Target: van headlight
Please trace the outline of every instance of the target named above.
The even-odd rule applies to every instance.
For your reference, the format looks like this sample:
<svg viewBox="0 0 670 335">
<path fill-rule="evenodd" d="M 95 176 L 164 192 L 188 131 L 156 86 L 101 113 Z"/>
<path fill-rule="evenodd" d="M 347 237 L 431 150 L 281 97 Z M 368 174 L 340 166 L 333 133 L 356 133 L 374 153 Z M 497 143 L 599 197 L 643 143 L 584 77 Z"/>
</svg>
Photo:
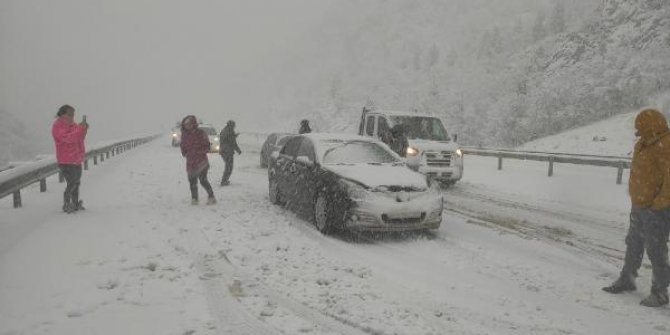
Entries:
<svg viewBox="0 0 670 335">
<path fill-rule="evenodd" d="M 419 154 L 419 150 L 416 148 L 412 146 L 409 146 L 407 149 L 406 154 L 407 152 L 407 156 L 415 156 Z"/>
<path fill-rule="evenodd" d="M 455 152 L 458 157 L 462 157 L 463 155 L 463 153 L 461 149 L 457 149 Z"/>
</svg>

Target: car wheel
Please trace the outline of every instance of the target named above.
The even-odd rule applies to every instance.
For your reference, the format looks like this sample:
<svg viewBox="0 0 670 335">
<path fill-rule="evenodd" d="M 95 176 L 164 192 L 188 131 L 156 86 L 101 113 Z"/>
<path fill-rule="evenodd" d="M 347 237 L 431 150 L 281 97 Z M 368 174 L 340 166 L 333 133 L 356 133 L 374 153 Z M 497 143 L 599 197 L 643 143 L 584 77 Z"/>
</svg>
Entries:
<svg viewBox="0 0 670 335">
<path fill-rule="evenodd" d="M 317 230 L 324 234 L 328 234 L 332 232 L 332 220 L 329 215 L 328 207 L 328 203 L 326 197 L 322 192 L 317 197 L 314 207 L 314 220 Z"/>
<path fill-rule="evenodd" d="M 279 205 L 281 204 L 281 201 L 278 187 L 278 183 L 274 179 L 270 179 L 269 182 L 269 200 L 270 200 L 272 204 Z"/>
</svg>

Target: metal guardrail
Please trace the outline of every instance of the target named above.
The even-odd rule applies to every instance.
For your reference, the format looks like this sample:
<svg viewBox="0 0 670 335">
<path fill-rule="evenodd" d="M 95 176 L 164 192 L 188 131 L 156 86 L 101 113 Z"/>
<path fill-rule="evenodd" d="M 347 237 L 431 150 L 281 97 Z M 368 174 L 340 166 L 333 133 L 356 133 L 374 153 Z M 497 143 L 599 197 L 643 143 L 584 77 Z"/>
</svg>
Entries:
<svg viewBox="0 0 670 335">
<path fill-rule="evenodd" d="M 54 157 L 30 163 L 4 171 L 0 176 L 0 199 L 13 193 L 13 204 L 14 208 L 18 208 L 22 206 L 21 195 L 21 190 L 29 185 L 40 182 L 40 192 L 46 192 L 47 187 L 46 178 L 55 174 L 59 173 L 59 182 L 63 182 L 64 178 L 60 172 L 58 165 Z M 83 170 L 88 170 L 90 160 L 95 165 L 118 154 L 155 139 L 158 135 L 146 137 L 128 140 L 107 145 L 87 151 L 83 165 Z"/>
<path fill-rule="evenodd" d="M 617 175 L 616 184 L 622 184 L 623 169 L 630 168 L 631 159 L 627 157 L 586 155 L 563 153 L 539 152 L 518 151 L 512 150 L 465 147 L 461 149 L 464 154 L 483 156 L 490 156 L 498 158 L 498 170 L 502 170 L 503 166 L 503 158 L 523 160 L 542 161 L 548 162 L 548 176 L 551 177 L 554 173 L 554 163 L 564 163 L 582 165 L 613 167 L 617 169 Z"/>
</svg>

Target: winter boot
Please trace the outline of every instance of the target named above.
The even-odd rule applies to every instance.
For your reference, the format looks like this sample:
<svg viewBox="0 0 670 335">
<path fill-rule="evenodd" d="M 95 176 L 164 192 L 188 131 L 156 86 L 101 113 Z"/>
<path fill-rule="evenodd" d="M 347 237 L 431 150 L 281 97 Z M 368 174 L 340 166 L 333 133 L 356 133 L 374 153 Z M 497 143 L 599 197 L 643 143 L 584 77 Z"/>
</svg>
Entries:
<svg viewBox="0 0 670 335">
<path fill-rule="evenodd" d="M 212 205 L 217 203 L 217 201 L 215 197 L 208 197 L 207 202 L 206 204 L 208 205 Z"/>
<path fill-rule="evenodd" d="M 68 213 L 73 213 L 76 209 L 75 210 L 75 205 L 69 202 L 65 202 L 62 208 L 63 212 Z"/>
<path fill-rule="evenodd" d="M 192 198 L 191 201 L 191 205 L 198 205 L 198 199 L 196 198 Z"/>
<path fill-rule="evenodd" d="M 640 304 L 641 305 L 648 307 L 658 307 L 669 304 L 669 298 L 667 293 L 665 292 L 652 292 L 652 293 L 641 301 Z"/>
<path fill-rule="evenodd" d="M 637 289 L 635 285 L 634 280 L 631 276 L 622 275 L 613 283 L 609 286 L 601 288 L 602 290 L 609 293 L 616 294 L 627 291 L 633 291 Z"/>
<path fill-rule="evenodd" d="M 79 200 L 74 206 L 74 210 L 77 211 L 81 211 L 85 210 L 85 207 L 83 205 L 83 200 Z"/>
</svg>

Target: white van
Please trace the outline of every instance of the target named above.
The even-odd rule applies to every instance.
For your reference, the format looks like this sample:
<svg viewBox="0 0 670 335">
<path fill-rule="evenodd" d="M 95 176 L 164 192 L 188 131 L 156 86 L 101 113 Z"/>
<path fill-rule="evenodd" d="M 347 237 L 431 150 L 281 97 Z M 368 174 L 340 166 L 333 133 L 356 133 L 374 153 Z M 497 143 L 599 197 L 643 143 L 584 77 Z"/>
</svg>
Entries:
<svg viewBox="0 0 670 335">
<path fill-rule="evenodd" d="M 374 137 L 381 140 L 382 135 L 396 125 L 402 125 L 409 144 L 406 155 L 406 164 L 412 169 L 424 174 L 431 179 L 437 180 L 445 185 L 453 184 L 462 178 L 463 170 L 463 155 L 458 144 L 448 134 L 441 120 L 437 117 L 430 115 L 396 111 L 370 110 L 364 109 L 359 127 L 359 135 Z"/>
</svg>

